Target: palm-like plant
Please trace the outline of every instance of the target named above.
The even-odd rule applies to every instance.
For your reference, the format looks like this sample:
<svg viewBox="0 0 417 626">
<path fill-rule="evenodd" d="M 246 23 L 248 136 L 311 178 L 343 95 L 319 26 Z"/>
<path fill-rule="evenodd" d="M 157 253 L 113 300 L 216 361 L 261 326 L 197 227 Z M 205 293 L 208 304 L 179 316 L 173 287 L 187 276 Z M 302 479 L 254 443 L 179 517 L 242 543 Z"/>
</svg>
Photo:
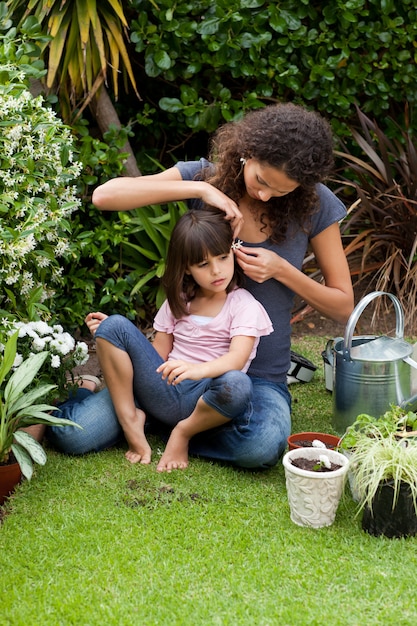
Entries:
<svg viewBox="0 0 417 626">
<path fill-rule="evenodd" d="M 68 122 L 73 118 L 73 113 L 78 108 L 78 116 L 87 105 L 91 106 L 102 131 L 107 130 L 110 124 L 120 125 L 119 119 L 105 88 L 110 74 L 112 78 L 113 92 L 117 101 L 119 93 L 119 76 L 123 76 L 126 91 L 128 78 L 135 92 L 139 98 L 135 79 L 125 42 L 128 26 L 121 0 L 40 0 L 7 0 L 8 16 L 13 20 L 19 19 L 21 25 L 30 16 L 35 17 L 44 31 L 49 35 L 50 39 L 43 49 L 43 56 L 47 63 L 46 88 L 57 88 L 64 120 Z M 127 146 L 122 149 L 132 154 L 130 148 Z M 137 169 L 128 173 L 137 174 L 141 173 Z"/>
<path fill-rule="evenodd" d="M 342 183 L 342 188 L 350 205 L 347 218 L 342 224 L 342 234 L 352 274 L 358 284 L 366 280 L 368 289 L 372 286 L 375 290 L 395 292 L 405 308 L 405 323 L 414 326 L 416 317 L 417 305 L 417 147 L 408 131 L 399 129 L 395 122 L 391 121 L 399 130 L 397 134 L 398 139 L 390 139 L 377 124 L 359 110 L 358 112 L 362 132 L 352 129 L 352 136 L 364 157 L 359 157 L 346 147 L 335 153 L 342 161 L 338 183 Z"/>
</svg>

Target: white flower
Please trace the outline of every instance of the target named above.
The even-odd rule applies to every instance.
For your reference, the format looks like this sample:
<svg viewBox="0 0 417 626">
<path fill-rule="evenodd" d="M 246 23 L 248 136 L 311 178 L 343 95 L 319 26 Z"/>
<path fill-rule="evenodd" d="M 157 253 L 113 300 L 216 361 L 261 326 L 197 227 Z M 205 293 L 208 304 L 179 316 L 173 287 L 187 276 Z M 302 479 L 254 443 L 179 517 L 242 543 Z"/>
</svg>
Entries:
<svg viewBox="0 0 417 626">
<path fill-rule="evenodd" d="M 83 365 L 87 362 L 89 357 L 88 352 L 88 347 L 86 343 L 84 342 L 78 342 L 74 352 L 74 360 L 76 365 Z"/>
<path fill-rule="evenodd" d="M 20 365 L 23 361 L 23 356 L 20 354 L 16 354 L 15 360 L 14 360 L 13 364 L 13 368 L 16 368 L 20 366 Z"/>
<path fill-rule="evenodd" d="M 33 349 L 37 352 L 40 352 L 44 350 L 46 344 L 45 339 L 38 336 L 35 336 L 33 340 L 32 345 Z"/>
<path fill-rule="evenodd" d="M 61 364 L 61 360 L 59 356 L 60 355 L 52 355 L 51 358 L 51 367 L 55 369 L 57 369 L 59 368 Z"/>
<path fill-rule="evenodd" d="M 231 248 L 232 250 L 236 250 L 240 249 L 244 242 L 239 239 L 238 239 L 232 243 Z"/>
</svg>

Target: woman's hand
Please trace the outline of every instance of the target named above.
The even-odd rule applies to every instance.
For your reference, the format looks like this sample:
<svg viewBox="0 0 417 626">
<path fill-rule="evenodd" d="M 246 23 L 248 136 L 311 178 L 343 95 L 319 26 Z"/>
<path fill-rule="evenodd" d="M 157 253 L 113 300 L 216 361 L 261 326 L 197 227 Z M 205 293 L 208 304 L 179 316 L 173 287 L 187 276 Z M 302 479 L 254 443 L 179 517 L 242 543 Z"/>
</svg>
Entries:
<svg viewBox="0 0 417 626">
<path fill-rule="evenodd" d="M 201 200 L 206 204 L 224 211 L 226 219 L 230 221 L 233 229 L 234 237 L 237 237 L 243 225 L 243 217 L 237 205 L 233 200 L 211 184 L 203 182 L 202 187 Z"/>
<path fill-rule="evenodd" d="M 250 248 L 242 246 L 234 251 L 238 263 L 245 274 L 254 281 L 258 283 L 262 283 L 272 278 L 276 278 L 277 272 L 280 264 L 285 261 L 274 252 L 263 248 Z"/>
<path fill-rule="evenodd" d="M 88 314 L 84 320 L 92 335 L 94 336 L 96 332 L 97 328 L 98 328 L 102 321 L 108 317 L 107 315 L 100 312 L 93 312 Z"/>
</svg>

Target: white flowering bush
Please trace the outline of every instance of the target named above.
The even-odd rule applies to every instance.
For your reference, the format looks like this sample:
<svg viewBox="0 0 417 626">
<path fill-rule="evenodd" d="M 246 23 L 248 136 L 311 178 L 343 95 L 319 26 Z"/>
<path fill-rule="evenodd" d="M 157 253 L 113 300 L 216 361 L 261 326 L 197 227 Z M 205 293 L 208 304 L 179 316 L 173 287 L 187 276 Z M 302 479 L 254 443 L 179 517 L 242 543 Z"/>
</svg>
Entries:
<svg viewBox="0 0 417 626">
<path fill-rule="evenodd" d="M 85 364 L 89 359 L 87 343 L 81 341 L 77 342 L 61 325 L 50 325 L 42 321 L 38 321 L 25 323 L 17 321 L 11 322 L 7 320 L 2 320 L 4 340 L 4 344 L 0 342 L 0 361 L 2 360 L 7 339 L 18 331 L 17 350 L 11 372 L 16 371 L 23 362 L 32 355 L 43 352 L 49 352 L 32 384 L 33 387 L 45 384 L 49 384 L 58 386 L 51 393 L 49 401 L 66 398 L 71 387 L 74 383 L 73 371 L 75 367 Z"/>
<path fill-rule="evenodd" d="M 74 182 L 81 172 L 81 165 L 76 161 L 72 150 L 73 142 L 70 130 L 56 115 L 54 111 L 44 105 L 42 96 L 35 98 L 19 81 L 19 71 L 11 65 L 0 65 L 0 77 L 8 77 L 0 87 L 0 308 L 4 312 L 24 311 L 31 293 L 38 289 L 40 303 L 53 297 L 56 289 L 63 281 L 60 259 L 69 258 L 71 225 L 69 219 L 72 213 L 80 207 L 80 202 Z M 24 80 L 23 72 L 20 81 Z"/>
</svg>

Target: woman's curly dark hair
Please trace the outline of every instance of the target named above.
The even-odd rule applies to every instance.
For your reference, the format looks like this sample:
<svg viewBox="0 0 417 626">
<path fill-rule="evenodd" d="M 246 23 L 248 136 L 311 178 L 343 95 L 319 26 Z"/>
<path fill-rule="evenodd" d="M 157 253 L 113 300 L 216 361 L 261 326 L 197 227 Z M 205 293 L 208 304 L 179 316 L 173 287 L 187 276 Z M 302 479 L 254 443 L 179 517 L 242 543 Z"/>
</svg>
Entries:
<svg viewBox="0 0 417 626">
<path fill-rule="evenodd" d="M 333 141 L 330 125 L 319 114 L 292 103 L 283 103 L 248 112 L 240 121 L 228 123 L 219 128 L 212 138 L 209 160 L 215 166 L 203 172 L 203 179 L 218 188 L 238 203 L 245 193 L 245 186 L 241 158 L 253 158 L 265 165 L 279 169 L 291 179 L 297 181 L 299 185 L 294 191 L 284 196 L 272 198 L 267 202 L 259 202 L 256 206 L 257 211 L 261 210 L 261 222 L 270 228 L 272 241 L 279 243 L 285 239 L 289 224 L 293 221 L 305 228 L 311 216 L 317 208 L 317 195 L 314 186 L 329 175 L 333 166 Z"/>
</svg>

